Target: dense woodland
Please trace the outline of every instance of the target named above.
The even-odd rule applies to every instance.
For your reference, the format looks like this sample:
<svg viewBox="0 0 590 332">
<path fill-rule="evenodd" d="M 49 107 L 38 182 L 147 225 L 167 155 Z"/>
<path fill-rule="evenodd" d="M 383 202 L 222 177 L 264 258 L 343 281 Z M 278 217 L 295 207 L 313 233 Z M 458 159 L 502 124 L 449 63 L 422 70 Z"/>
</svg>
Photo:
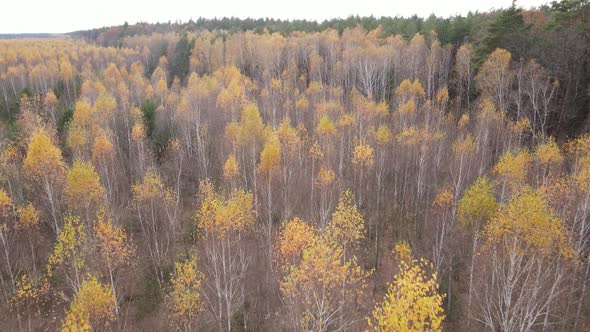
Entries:
<svg viewBox="0 0 590 332">
<path fill-rule="evenodd" d="M 536 9 L 512 8 L 451 18 L 352 18 L 322 22 L 266 20 L 208 19 L 172 24 L 139 24 L 77 32 L 60 38 L 0 40 L 0 306 L 0 329 L 4 331 L 365 331 L 586 331 L 590 329 L 590 72 L 590 4 L 583 0 L 564 0 Z"/>
</svg>

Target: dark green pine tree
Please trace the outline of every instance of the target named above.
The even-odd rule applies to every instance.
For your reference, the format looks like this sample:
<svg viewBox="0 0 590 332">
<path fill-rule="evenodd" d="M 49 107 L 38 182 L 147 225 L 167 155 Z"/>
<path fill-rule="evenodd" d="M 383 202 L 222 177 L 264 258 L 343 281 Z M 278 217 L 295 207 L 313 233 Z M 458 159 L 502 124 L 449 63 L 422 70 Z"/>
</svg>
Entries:
<svg viewBox="0 0 590 332">
<path fill-rule="evenodd" d="M 177 42 L 174 54 L 172 65 L 172 75 L 178 77 L 183 82 L 189 71 L 190 59 L 190 55 L 191 51 L 194 46 L 194 39 L 191 41 L 189 41 L 186 33 L 183 34 L 179 41 Z"/>
<path fill-rule="evenodd" d="M 474 60 L 477 67 L 483 63 L 489 54 L 497 48 L 503 48 L 508 50 L 516 61 L 521 58 L 526 58 L 531 42 L 529 38 L 529 26 L 525 24 L 524 20 L 522 16 L 521 9 L 516 7 L 516 1 L 513 1 L 512 6 L 509 8 L 501 11 L 490 25 L 485 36 L 477 48 Z"/>
</svg>

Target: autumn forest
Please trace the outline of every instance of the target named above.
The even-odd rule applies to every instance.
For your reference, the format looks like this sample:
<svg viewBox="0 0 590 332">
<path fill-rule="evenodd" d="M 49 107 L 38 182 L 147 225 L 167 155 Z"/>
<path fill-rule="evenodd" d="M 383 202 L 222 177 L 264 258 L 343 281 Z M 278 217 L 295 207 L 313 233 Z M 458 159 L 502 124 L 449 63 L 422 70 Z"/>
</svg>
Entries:
<svg viewBox="0 0 590 332">
<path fill-rule="evenodd" d="M 449 18 L 351 18 L 324 22 L 220 19 L 170 23 L 124 25 L 71 33 L 60 37 L 0 39 L 0 331 L 586 331 L 590 330 L 590 6 L 586 0 L 562 0 L 536 9 L 510 8 Z"/>
</svg>

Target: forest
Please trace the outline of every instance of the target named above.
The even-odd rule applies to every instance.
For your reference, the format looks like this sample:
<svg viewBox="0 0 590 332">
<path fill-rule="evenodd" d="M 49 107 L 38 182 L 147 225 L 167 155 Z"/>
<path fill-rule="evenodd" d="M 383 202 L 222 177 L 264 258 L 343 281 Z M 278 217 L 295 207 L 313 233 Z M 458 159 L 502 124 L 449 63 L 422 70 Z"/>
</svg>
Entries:
<svg viewBox="0 0 590 332">
<path fill-rule="evenodd" d="M 450 18 L 353 17 L 323 21 L 221 18 L 171 23 L 126 24 L 43 38 L 0 38 L 0 331 L 589 331 L 590 323 L 590 4 L 589 0 L 560 0 L 538 8 L 512 7 Z"/>
</svg>

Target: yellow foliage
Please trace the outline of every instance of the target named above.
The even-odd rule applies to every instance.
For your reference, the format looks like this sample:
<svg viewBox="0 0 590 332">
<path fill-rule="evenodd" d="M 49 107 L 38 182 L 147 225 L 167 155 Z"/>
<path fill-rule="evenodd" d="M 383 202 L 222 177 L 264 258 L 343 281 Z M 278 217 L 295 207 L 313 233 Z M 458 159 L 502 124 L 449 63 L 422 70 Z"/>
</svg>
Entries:
<svg viewBox="0 0 590 332">
<path fill-rule="evenodd" d="M 64 192 L 66 200 L 71 207 L 75 209 L 80 209 L 88 207 L 91 205 L 98 206 L 102 204 L 105 190 L 101 184 L 99 177 L 95 170 L 93 165 L 87 162 L 81 161 L 75 161 L 73 166 L 68 173 Z"/>
<path fill-rule="evenodd" d="M 76 102 L 72 120 L 72 124 L 83 128 L 89 126 L 90 124 L 92 113 L 92 107 L 87 100 L 80 100 Z"/>
<path fill-rule="evenodd" d="M 258 172 L 266 176 L 271 177 L 278 171 L 280 167 L 281 155 L 281 145 L 277 134 L 274 131 L 267 139 L 262 151 L 260 154 L 260 161 L 258 167 Z"/>
<path fill-rule="evenodd" d="M 383 146 L 384 146 L 392 142 L 392 135 L 391 131 L 387 125 L 380 125 L 377 130 L 373 132 L 373 136 L 378 145 Z"/>
<path fill-rule="evenodd" d="M 447 104 L 449 97 L 448 89 L 445 87 L 441 87 L 437 92 L 435 98 L 437 106 L 438 105 L 443 105 Z"/>
<path fill-rule="evenodd" d="M 232 153 L 227 159 L 224 165 L 224 177 L 226 180 L 230 180 L 239 175 L 239 170 L 238 163 L 234 155 Z"/>
<path fill-rule="evenodd" d="M 316 128 L 316 133 L 321 136 L 331 136 L 336 134 L 336 129 L 335 125 L 332 121 L 328 116 L 329 115 L 324 115 L 320 120 Z"/>
<path fill-rule="evenodd" d="M 73 124 L 69 128 L 67 137 L 66 142 L 68 146 L 74 153 L 78 154 L 82 152 L 88 143 L 87 132 L 83 127 Z"/>
<path fill-rule="evenodd" d="M 352 162 L 355 166 L 368 169 L 372 168 L 374 164 L 374 149 L 364 142 L 360 142 L 355 148 L 353 154 L 353 158 Z"/>
<path fill-rule="evenodd" d="M 48 260 L 47 270 L 50 277 L 57 268 L 65 264 L 66 265 L 73 264 L 72 268 L 79 270 L 85 265 L 86 230 L 80 219 L 80 218 L 72 216 L 67 216 L 62 230 L 60 231 L 57 242 L 54 247 L 54 249 Z"/>
<path fill-rule="evenodd" d="M 235 148 L 239 147 L 242 144 L 241 139 L 241 129 L 239 123 L 235 122 L 231 122 L 226 125 L 225 130 L 225 136 L 226 138 L 232 145 Z"/>
<path fill-rule="evenodd" d="M 309 152 L 310 153 L 310 157 L 315 160 L 321 160 L 324 158 L 324 154 L 318 142 L 316 140 L 312 145 Z"/>
<path fill-rule="evenodd" d="M 468 114 L 463 114 L 460 118 L 458 124 L 459 129 L 463 129 L 469 124 L 470 118 Z"/>
<path fill-rule="evenodd" d="M 544 165 L 557 165 L 563 162 L 564 158 L 554 138 L 549 138 L 542 144 L 537 146 L 535 152 L 537 159 Z"/>
<path fill-rule="evenodd" d="M 61 150 L 53 144 L 50 137 L 42 128 L 32 134 L 24 162 L 24 167 L 25 173 L 34 178 L 44 178 L 46 175 L 56 180 L 62 179 L 65 169 L 65 165 L 62 158 Z"/>
<path fill-rule="evenodd" d="M 393 249 L 393 252 L 396 258 L 401 261 L 407 262 L 411 261 L 412 257 L 412 251 L 408 243 L 404 241 L 399 241 L 401 242 L 396 243 Z"/>
<path fill-rule="evenodd" d="M 401 115 L 408 115 L 412 114 L 416 112 L 416 105 L 414 101 L 412 100 L 410 100 L 400 106 L 399 111 Z"/>
<path fill-rule="evenodd" d="M 296 217 L 281 227 L 281 229 L 278 241 L 278 249 L 280 258 L 285 262 L 293 264 L 301 257 L 304 250 L 311 246 L 319 231 L 315 227 L 308 224 L 299 218 Z"/>
<path fill-rule="evenodd" d="M 296 102 L 296 109 L 300 111 L 304 111 L 308 109 L 309 107 L 309 102 L 305 96 L 303 95 L 299 97 L 299 98 Z"/>
<path fill-rule="evenodd" d="M 286 152 L 287 156 L 293 157 L 297 151 L 301 140 L 296 129 L 291 126 L 289 117 L 285 117 L 277 130 L 277 132 L 280 143 L 281 148 Z"/>
<path fill-rule="evenodd" d="M 176 263 L 174 273 L 171 279 L 171 291 L 168 295 L 168 305 L 172 318 L 178 325 L 186 327 L 190 326 L 195 317 L 203 308 L 204 304 L 200 295 L 203 276 L 197 269 L 195 257 L 191 257 L 185 261 Z"/>
<path fill-rule="evenodd" d="M 490 243 L 515 240 L 519 245 L 517 249 L 519 254 L 536 253 L 547 255 L 556 252 L 567 258 L 573 258 L 573 250 L 569 244 L 562 224 L 555 212 L 549 205 L 544 194 L 529 187 L 522 187 L 509 201 L 490 221 L 486 228 L 486 234 Z"/>
<path fill-rule="evenodd" d="M 141 122 L 137 122 L 137 123 L 133 125 L 131 133 L 132 140 L 135 142 L 141 142 L 146 136 L 145 128 Z"/>
<path fill-rule="evenodd" d="M 6 217 L 13 213 L 13 204 L 12 200 L 6 191 L 0 188 L 0 216 L 2 217 Z"/>
<path fill-rule="evenodd" d="M 116 100 L 111 94 L 107 93 L 101 93 L 96 100 L 94 104 L 94 109 L 96 113 L 102 117 L 110 116 L 116 110 L 117 104 Z"/>
<path fill-rule="evenodd" d="M 503 179 L 511 185 L 517 187 L 525 184 L 529 169 L 531 164 L 532 158 L 530 154 L 527 150 L 522 150 L 515 154 L 511 151 L 504 153 L 494 168 L 494 169 Z"/>
<path fill-rule="evenodd" d="M 134 251 L 128 240 L 126 233 L 120 226 L 113 225 L 111 219 L 106 217 L 104 211 L 100 211 L 97 216 L 97 221 L 94 226 L 99 254 L 107 264 L 109 269 L 113 270 L 128 263 Z"/>
<path fill-rule="evenodd" d="M 590 155 L 590 134 L 586 134 L 575 139 L 568 142 L 567 145 L 567 151 L 575 157 L 579 158 Z"/>
<path fill-rule="evenodd" d="M 353 305 L 364 292 L 367 275 L 354 261 L 342 262 L 342 248 L 329 241 L 319 238 L 315 238 L 310 246 L 303 250 L 303 255 L 299 264 L 292 266 L 288 274 L 280 284 L 280 289 L 287 302 L 292 304 L 297 309 L 302 310 L 301 319 L 298 323 L 302 329 L 311 330 L 329 330 L 332 324 L 337 324 L 337 320 L 333 315 L 337 314 L 341 305 Z M 332 320 L 328 319 L 332 315 Z"/>
<path fill-rule="evenodd" d="M 580 191 L 585 192 L 590 191 L 590 154 L 581 158 L 578 163 L 578 170 L 575 176 L 575 180 L 578 187 Z"/>
<path fill-rule="evenodd" d="M 234 190 L 227 200 L 216 193 L 210 181 L 201 181 L 199 194 L 201 203 L 195 217 L 199 228 L 205 231 L 207 235 L 211 235 L 216 238 L 224 238 L 231 233 L 240 233 L 249 230 L 254 226 L 255 221 L 255 217 L 253 209 L 253 198 L 252 194 L 241 190 Z"/>
<path fill-rule="evenodd" d="M 498 209 L 498 205 L 495 199 L 492 184 L 487 177 L 479 177 L 474 183 L 465 193 L 458 203 L 458 219 L 461 225 L 465 227 L 472 225 L 477 228 L 482 223 L 486 222 L 495 215 Z"/>
<path fill-rule="evenodd" d="M 78 306 L 70 308 L 64 321 L 62 324 L 61 332 L 91 332 L 92 328 L 89 321 L 88 313 L 84 312 L 82 307 Z"/>
<path fill-rule="evenodd" d="M 29 307 L 33 304 L 39 302 L 42 298 L 49 290 L 49 285 L 45 279 L 40 283 L 34 283 L 34 280 L 31 280 L 27 274 L 22 274 L 21 278 L 16 282 L 15 292 L 14 296 L 11 301 L 11 302 L 17 306 L 24 307 Z"/>
<path fill-rule="evenodd" d="M 319 171 L 318 174 L 317 178 L 317 182 L 320 186 L 324 187 L 328 186 L 333 183 L 336 177 L 336 175 L 334 171 L 329 168 L 322 166 Z"/>
<path fill-rule="evenodd" d="M 134 201 L 139 204 L 150 202 L 157 200 L 162 200 L 166 204 L 172 204 L 176 199 L 176 194 L 171 189 L 166 187 L 162 181 L 158 173 L 153 169 L 149 169 L 144 176 L 143 181 L 140 183 L 133 185 L 131 189 Z"/>
<path fill-rule="evenodd" d="M 264 127 L 262 119 L 259 113 L 258 109 L 255 104 L 249 104 L 243 109 L 240 120 L 241 135 L 240 136 L 242 141 L 246 144 L 256 144 L 261 143 L 263 139 Z"/>
<path fill-rule="evenodd" d="M 454 197 L 452 191 L 447 188 L 445 188 L 438 193 L 433 203 L 433 206 L 435 209 L 443 211 L 449 209 L 452 205 Z"/>
<path fill-rule="evenodd" d="M 343 128 L 352 126 L 355 124 L 356 120 L 353 114 L 349 113 L 343 113 L 338 120 L 338 126 Z"/>
<path fill-rule="evenodd" d="M 383 302 L 377 305 L 368 321 L 370 329 L 376 331 L 405 331 L 409 332 L 436 331 L 442 331 L 442 322 L 445 317 L 442 305 L 444 296 L 439 294 L 436 274 L 425 272 L 432 269 L 429 263 L 423 259 L 419 261 L 409 255 L 406 259 L 400 261 L 400 272 L 394 276 L 393 282 L 389 285 L 387 294 Z"/>
<path fill-rule="evenodd" d="M 16 210 L 18 218 L 18 224 L 17 226 L 19 229 L 28 230 L 36 229 L 38 227 L 40 218 L 39 213 L 35 207 L 29 202 L 26 206 L 20 207 Z"/>
<path fill-rule="evenodd" d="M 474 151 L 476 146 L 476 143 L 471 134 L 467 134 L 463 139 L 458 138 L 453 144 L 452 148 L 455 155 L 461 155 L 468 154 Z"/>
<path fill-rule="evenodd" d="M 103 159 L 111 155 L 113 151 L 113 146 L 111 141 L 104 131 L 103 131 L 95 138 L 93 147 L 92 152 L 92 159 L 95 161 Z"/>
<path fill-rule="evenodd" d="M 332 216 L 332 219 L 326 229 L 326 236 L 337 244 L 341 245 L 345 248 L 354 247 L 365 237 L 365 229 L 364 220 L 362 215 L 353 201 L 353 197 L 351 191 L 347 189 L 341 196 L 337 207 Z"/>
<path fill-rule="evenodd" d="M 106 327 L 114 318 L 114 307 L 115 305 L 112 290 L 106 285 L 101 284 L 94 276 L 89 279 L 84 280 L 66 315 L 65 319 L 62 326 L 62 331 L 91 331 L 93 326 L 100 327 Z"/>
</svg>

